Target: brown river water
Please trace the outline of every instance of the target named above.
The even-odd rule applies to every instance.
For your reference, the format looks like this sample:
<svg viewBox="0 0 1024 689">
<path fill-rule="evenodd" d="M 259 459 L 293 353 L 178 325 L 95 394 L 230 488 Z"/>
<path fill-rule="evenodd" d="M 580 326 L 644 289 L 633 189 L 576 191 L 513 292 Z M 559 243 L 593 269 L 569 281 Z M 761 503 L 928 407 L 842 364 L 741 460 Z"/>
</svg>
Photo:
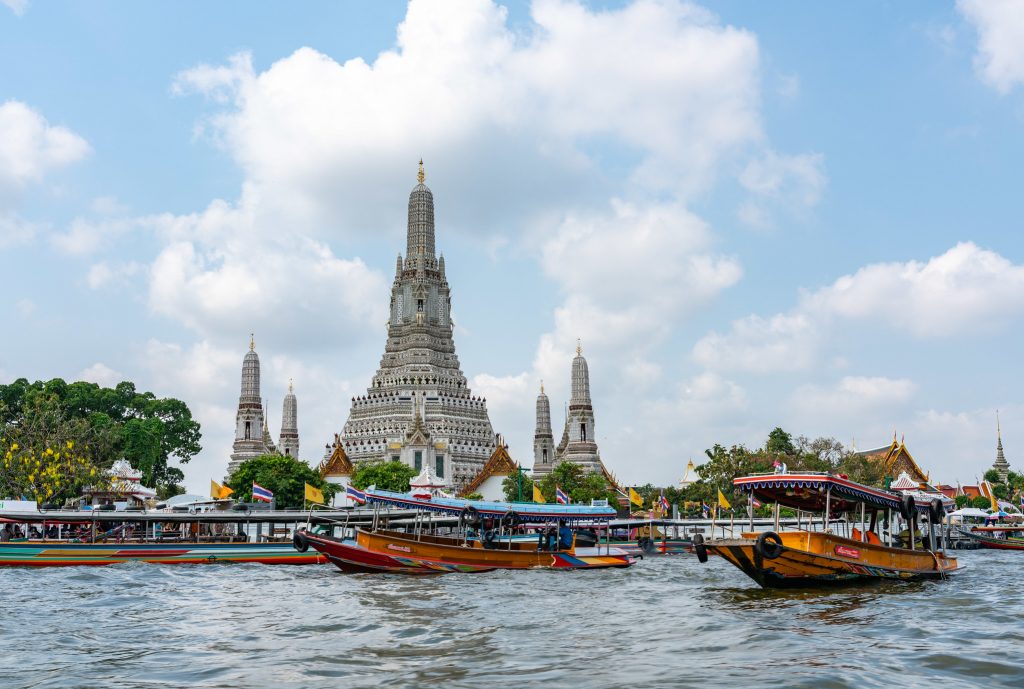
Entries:
<svg viewBox="0 0 1024 689">
<path fill-rule="evenodd" d="M 693 556 L 649 558 L 629 569 L 580 572 L 535 571 L 417 577 L 342 574 L 332 566 L 188 565 L 166 566 L 135 564 L 92 568 L 0 569 L 0 688 L 104 688 L 537 687 L 1020 687 L 1024 681 L 1024 593 L 1018 584 L 1024 553 L 976 551 L 959 553 L 967 568 L 944 582 L 893 583 L 820 591 L 764 591 L 719 558 L 701 566 Z"/>
</svg>

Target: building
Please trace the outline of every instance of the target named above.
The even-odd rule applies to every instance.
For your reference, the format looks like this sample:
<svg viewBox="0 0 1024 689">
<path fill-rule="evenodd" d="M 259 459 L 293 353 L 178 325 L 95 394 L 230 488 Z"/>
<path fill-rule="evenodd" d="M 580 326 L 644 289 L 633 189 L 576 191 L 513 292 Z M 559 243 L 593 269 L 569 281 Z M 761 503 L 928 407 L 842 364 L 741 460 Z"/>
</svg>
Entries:
<svg viewBox="0 0 1024 689">
<path fill-rule="evenodd" d="M 444 256 L 435 254 L 435 225 L 434 202 L 431 190 L 424 183 L 425 177 L 421 160 L 417 184 L 409 195 L 406 257 L 397 257 L 391 295 L 385 352 L 365 394 L 352 399 L 350 411 L 338 442 L 353 464 L 377 460 L 399 460 L 421 471 L 428 462 L 434 475 L 458 490 L 475 478 L 498 446 L 484 399 L 473 396 L 456 356 L 451 315 L 451 290 L 446 278 Z"/>
<path fill-rule="evenodd" d="M 244 461 L 267 454 L 281 453 L 298 458 L 299 440 L 297 425 L 297 402 L 291 382 L 283 406 L 282 430 L 279 444 L 275 444 L 270 433 L 266 409 L 260 393 L 261 365 L 255 349 L 254 339 L 251 335 L 249 350 L 243 358 L 241 381 L 241 389 L 236 416 L 236 432 L 226 478 L 227 480 Z"/>
<path fill-rule="evenodd" d="M 1008 461 L 1005 459 L 1001 436 L 1001 428 L 997 411 L 997 447 L 996 458 L 992 468 L 998 473 L 1001 482 L 1005 484 L 1007 482 L 1008 474 L 1010 469 Z"/>
<path fill-rule="evenodd" d="M 854 453 L 856 456 L 863 457 L 871 461 L 882 463 L 885 476 L 893 480 L 905 473 L 912 482 L 919 484 L 924 484 L 930 481 L 929 474 L 922 470 L 906 447 L 902 439 L 897 441 L 894 432 L 893 441 L 889 445 Z"/>
<path fill-rule="evenodd" d="M 327 446 L 327 453 L 319 468 L 319 472 L 322 478 L 329 482 L 340 486 L 344 489 L 351 484 L 355 469 L 345 452 L 340 436 L 335 434 L 333 444 Z M 334 506 L 354 506 L 343 490 L 334 496 Z"/>
<path fill-rule="evenodd" d="M 484 500 L 501 501 L 505 499 L 504 492 L 504 480 L 517 473 L 520 469 L 508 452 L 508 447 L 499 436 L 497 446 L 489 459 L 480 472 L 460 490 L 459 496 L 463 497 L 477 492 Z M 528 501 L 533 498 L 531 494 L 523 496 L 514 496 L 517 500 Z"/>
<path fill-rule="evenodd" d="M 561 439 L 550 460 L 546 461 L 551 435 L 549 401 L 542 388 L 537 400 L 537 414 L 534 446 L 535 450 L 533 473 L 534 478 L 541 478 L 549 473 L 557 463 L 568 461 L 581 465 L 588 473 L 601 473 L 615 489 L 619 489 L 619 482 L 606 468 L 601 459 L 596 439 L 595 420 L 590 391 L 589 366 L 582 354 L 582 346 L 578 343 L 575 356 L 571 366 L 571 394 Z"/>
</svg>

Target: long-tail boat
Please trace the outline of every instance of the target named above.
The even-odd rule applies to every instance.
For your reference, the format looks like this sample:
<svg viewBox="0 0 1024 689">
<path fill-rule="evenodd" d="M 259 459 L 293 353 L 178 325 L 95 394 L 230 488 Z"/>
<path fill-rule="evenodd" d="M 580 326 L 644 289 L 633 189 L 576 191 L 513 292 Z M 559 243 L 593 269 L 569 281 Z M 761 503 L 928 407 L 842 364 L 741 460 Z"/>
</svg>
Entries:
<svg viewBox="0 0 1024 689">
<path fill-rule="evenodd" d="M 1000 525 L 996 526 L 976 526 L 970 529 L 961 525 L 958 529 L 960 534 L 978 543 L 984 548 L 1002 550 L 1024 550 L 1024 538 L 1020 535 L 1024 530 L 1024 525 Z"/>
<path fill-rule="evenodd" d="M 780 506 L 797 510 L 798 516 L 807 515 L 806 527 L 788 531 L 744 532 L 737 538 L 724 538 L 705 542 L 699 535 L 694 537 L 695 550 L 701 562 L 706 562 L 709 554 L 717 554 L 766 588 L 807 587 L 888 579 L 901 580 L 943 578 L 958 568 L 957 559 L 947 555 L 941 547 L 941 525 L 947 509 L 953 506 L 937 497 L 926 504 L 918 504 L 912 495 L 900 495 L 857 483 L 837 475 L 804 473 L 758 475 L 734 479 L 734 486 L 766 504 L 775 503 L 777 520 Z M 898 517 L 907 527 L 899 537 L 895 531 Z M 924 534 L 917 527 L 923 520 Z M 935 526 L 940 526 L 940 536 L 935 533 Z"/>
<path fill-rule="evenodd" d="M 450 572 L 482 572 L 500 569 L 552 568 L 561 569 L 589 569 L 630 566 L 636 562 L 631 555 L 605 542 L 586 547 L 560 541 L 557 524 L 570 528 L 591 527 L 607 532 L 607 524 L 616 514 L 609 506 L 555 505 L 475 501 L 429 495 L 418 496 L 371 489 L 364 492 L 366 500 L 377 508 L 378 517 L 369 529 L 354 528 L 354 537 L 346 537 L 348 530 L 340 537 L 301 530 L 294 535 L 294 547 L 301 552 L 313 548 L 342 570 L 348 572 L 384 572 L 408 574 L 432 574 Z M 388 515 L 383 506 L 417 511 L 421 515 L 406 532 L 387 527 Z M 430 516 L 435 514 L 458 517 L 458 526 L 453 533 L 440 534 Z M 510 538 L 512 534 L 529 528 L 538 529 L 537 539 Z"/>
</svg>

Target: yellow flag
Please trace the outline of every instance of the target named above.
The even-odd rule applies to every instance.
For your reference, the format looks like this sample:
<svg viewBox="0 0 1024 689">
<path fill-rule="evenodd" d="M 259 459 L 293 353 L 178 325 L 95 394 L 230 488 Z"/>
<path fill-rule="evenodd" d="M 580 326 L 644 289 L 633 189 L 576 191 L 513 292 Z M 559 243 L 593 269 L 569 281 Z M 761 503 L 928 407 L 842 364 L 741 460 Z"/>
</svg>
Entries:
<svg viewBox="0 0 1024 689">
<path fill-rule="evenodd" d="M 222 488 L 217 482 L 211 480 L 210 497 L 214 499 L 219 499 Z"/>
<path fill-rule="evenodd" d="M 533 483 L 533 501 L 536 503 L 544 503 L 546 502 L 542 493 L 538 487 Z"/>
<path fill-rule="evenodd" d="M 324 503 L 324 497 L 321 491 L 307 483 L 305 485 L 305 500 L 312 502 L 322 504 Z"/>
<path fill-rule="evenodd" d="M 718 489 L 718 498 L 719 506 L 724 509 L 731 509 L 731 504 L 728 500 L 724 495 L 720 489 Z"/>
<path fill-rule="evenodd" d="M 643 505 L 643 500 L 639 494 L 631 487 L 629 489 L 629 498 L 630 502 L 636 505 L 641 506 Z"/>
<path fill-rule="evenodd" d="M 991 508 L 994 514 L 1000 511 L 999 508 L 996 496 L 995 496 L 993 488 L 990 482 L 986 480 L 984 483 L 986 489 L 987 489 L 989 499 L 990 497 Z"/>
<path fill-rule="evenodd" d="M 234 493 L 233 489 L 225 485 L 221 487 L 218 497 L 221 499 L 227 499 L 230 495 Z"/>
</svg>

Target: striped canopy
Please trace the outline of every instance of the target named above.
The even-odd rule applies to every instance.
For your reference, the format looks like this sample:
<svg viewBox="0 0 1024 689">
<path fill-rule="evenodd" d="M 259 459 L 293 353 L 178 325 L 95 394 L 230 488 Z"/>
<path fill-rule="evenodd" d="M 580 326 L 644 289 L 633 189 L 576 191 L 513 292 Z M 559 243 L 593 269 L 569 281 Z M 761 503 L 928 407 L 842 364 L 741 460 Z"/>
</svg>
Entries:
<svg viewBox="0 0 1024 689">
<path fill-rule="evenodd" d="M 481 501 L 439 497 L 414 497 L 409 494 L 374 489 L 365 491 L 368 502 L 387 505 L 391 505 L 405 509 L 412 509 L 456 515 L 461 514 L 468 507 L 473 507 L 484 517 L 498 518 L 510 511 L 515 513 L 521 523 L 547 523 L 561 521 L 574 522 L 605 521 L 616 517 L 615 509 L 608 506 L 564 505 L 552 504 L 518 503 L 491 501 Z"/>
<path fill-rule="evenodd" d="M 832 513 L 846 512 L 863 503 L 873 508 L 900 510 L 902 495 L 857 483 L 843 477 L 827 474 L 809 474 L 770 474 L 741 477 L 734 480 L 734 486 L 767 502 L 775 502 L 788 507 L 811 512 L 824 512 L 827 492 L 831 489 L 830 509 Z M 946 511 L 954 507 L 953 501 L 938 494 L 930 497 L 940 498 Z M 929 506 L 928 502 L 916 497 L 916 507 L 919 512 L 926 512 Z"/>
</svg>

